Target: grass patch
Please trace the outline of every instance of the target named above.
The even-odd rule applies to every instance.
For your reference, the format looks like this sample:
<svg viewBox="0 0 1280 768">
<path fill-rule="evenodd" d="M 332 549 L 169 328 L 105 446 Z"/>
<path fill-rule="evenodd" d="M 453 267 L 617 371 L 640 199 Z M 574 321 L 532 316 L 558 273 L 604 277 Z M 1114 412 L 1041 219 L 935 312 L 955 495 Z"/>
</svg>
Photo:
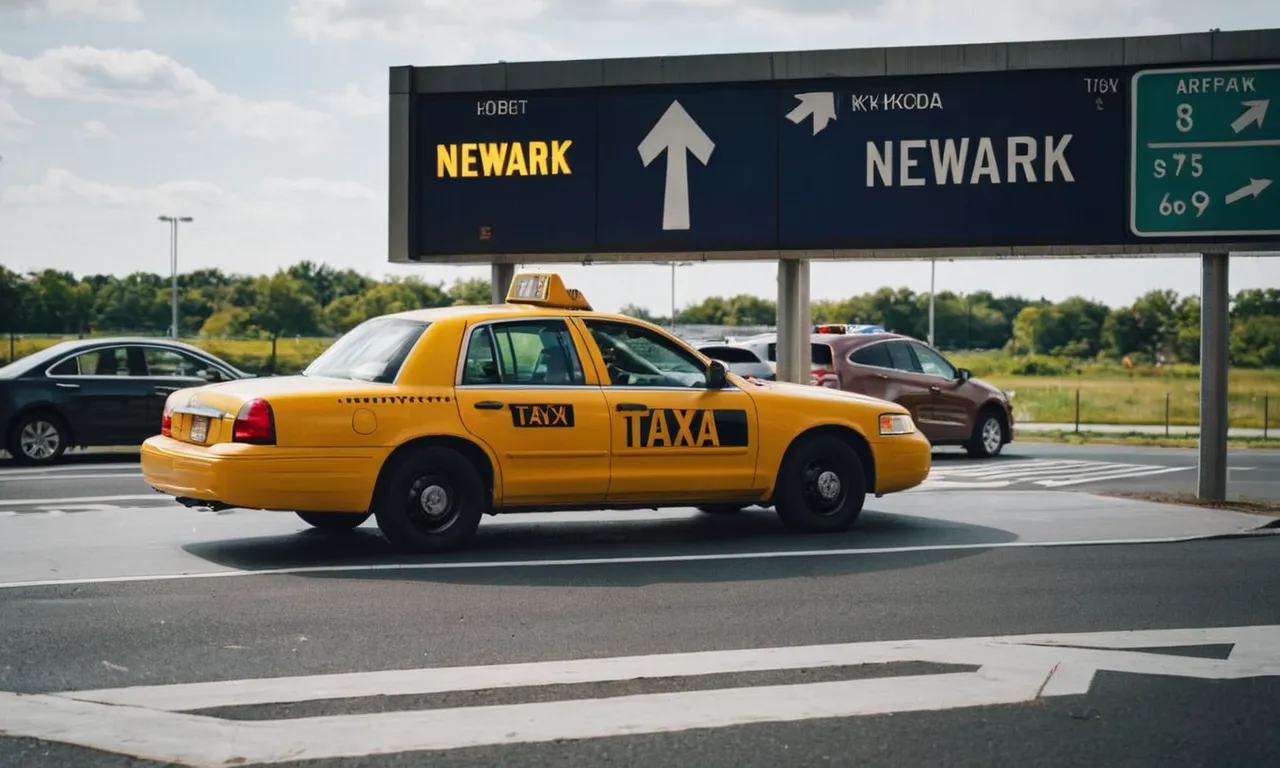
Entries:
<svg viewBox="0 0 1280 768">
<path fill-rule="evenodd" d="M 1194 435 L 1154 435 L 1146 433 L 1107 433 L 1082 431 L 1078 432 L 1063 430 L 1041 432 L 1024 431 L 1016 433 L 1016 443 L 1041 443 L 1091 445 L 1119 445 L 1172 448 L 1196 448 L 1198 444 L 1198 437 Z M 1230 437 L 1227 446 L 1234 449 L 1265 449 L 1280 450 L 1280 439 L 1272 438 Z"/>
<path fill-rule="evenodd" d="M 1195 494 L 1185 493 L 1138 492 L 1114 492 L 1102 494 L 1111 497 L 1167 504 L 1172 504 L 1237 511 L 1264 516 L 1280 517 L 1280 500 L 1240 498 L 1223 501 L 1212 501 L 1199 499 Z M 1280 527 L 1280 525 L 1268 524 L 1266 527 Z"/>
</svg>

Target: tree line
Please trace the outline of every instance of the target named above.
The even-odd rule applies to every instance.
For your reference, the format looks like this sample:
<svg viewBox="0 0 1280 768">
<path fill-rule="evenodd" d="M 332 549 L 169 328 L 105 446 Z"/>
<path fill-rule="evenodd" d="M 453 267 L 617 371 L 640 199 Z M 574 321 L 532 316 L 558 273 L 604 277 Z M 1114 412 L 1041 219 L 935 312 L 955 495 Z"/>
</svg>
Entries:
<svg viewBox="0 0 1280 768">
<path fill-rule="evenodd" d="M 274 339 L 286 336 L 322 336 L 343 333 L 369 317 L 416 308 L 489 303 L 489 281 L 482 279 L 458 280 L 448 286 L 414 277 L 380 279 L 305 261 L 267 276 L 233 275 L 213 268 L 179 275 L 179 323 L 181 337 Z M 1143 295 L 1128 306 L 1116 308 L 1078 296 L 1057 303 L 982 291 L 963 295 L 944 290 L 935 296 L 935 343 L 944 350 L 1002 349 L 1018 355 L 1037 354 L 1081 359 L 1130 356 L 1135 361 L 1199 362 L 1199 298 L 1159 289 Z M 0 265 L 0 333 L 59 334 L 116 333 L 167 334 L 171 319 L 169 278 L 142 272 L 126 276 L 92 275 L 79 278 L 68 272 L 48 269 L 21 275 Z M 812 302 L 813 322 L 870 323 L 922 339 L 928 337 L 928 294 L 887 287 L 841 300 Z M 1235 295 L 1231 308 L 1231 356 L 1234 365 L 1249 367 L 1280 366 L 1280 289 L 1246 289 Z M 711 297 L 678 311 L 675 322 L 686 325 L 771 326 L 776 323 L 776 304 L 767 298 L 747 295 Z M 663 324 L 671 320 L 630 304 L 620 310 L 625 314 Z"/>
</svg>

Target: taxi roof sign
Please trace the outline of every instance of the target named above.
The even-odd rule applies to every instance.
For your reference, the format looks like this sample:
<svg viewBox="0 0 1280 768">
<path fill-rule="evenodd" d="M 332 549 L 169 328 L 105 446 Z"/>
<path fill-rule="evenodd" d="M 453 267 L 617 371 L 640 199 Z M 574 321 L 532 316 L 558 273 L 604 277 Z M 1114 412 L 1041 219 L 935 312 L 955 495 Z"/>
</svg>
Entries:
<svg viewBox="0 0 1280 768">
<path fill-rule="evenodd" d="M 506 303 L 535 305 L 568 309 L 593 310 L 579 290 L 566 288 L 560 276 L 556 273 L 536 272 L 520 272 L 514 276 L 506 298 Z"/>
</svg>

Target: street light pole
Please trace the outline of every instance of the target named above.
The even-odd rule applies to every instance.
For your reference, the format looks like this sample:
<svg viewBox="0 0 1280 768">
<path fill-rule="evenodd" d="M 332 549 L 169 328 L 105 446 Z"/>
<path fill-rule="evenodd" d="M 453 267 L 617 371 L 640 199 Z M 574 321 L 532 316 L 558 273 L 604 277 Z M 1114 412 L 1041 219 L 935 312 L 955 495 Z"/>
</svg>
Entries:
<svg viewBox="0 0 1280 768">
<path fill-rule="evenodd" d="M 177 266 L 178 252 L 177 248 L 178 228 L 179 223 L 191 223 L 194 219 L 188 216 L 180 217 L 161 215 L 158 220 L 169 224 L 171 232 L 170 243 L 171 289 L 171 337 L 175 339 L 179 338 L 179 305 L 177 275 Z"/>
<path fill-rule="evenodd" d="M 936 261 L 931 259 L 930 261 L 931 269 L 928 318 L 928 342 L 930 346 L 934 346 L 935 330 L 935 301 L 934 297 L 935 291 Z"/>
</svg>

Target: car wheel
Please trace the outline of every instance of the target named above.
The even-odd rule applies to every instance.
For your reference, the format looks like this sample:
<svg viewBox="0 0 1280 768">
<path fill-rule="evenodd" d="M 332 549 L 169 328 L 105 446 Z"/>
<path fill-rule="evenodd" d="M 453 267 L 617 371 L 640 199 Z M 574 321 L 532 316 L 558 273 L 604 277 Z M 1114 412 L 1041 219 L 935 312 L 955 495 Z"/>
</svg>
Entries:
<svg viewBox="0 0 1280 768">
<path fill-rule="evenodd" d="M 309 525 L 321 531 L 349 531 L 359 526 L 370 517 L 372 513 L 326 513 L 297 511 L 297 516 Z"/>
<path fill-rule="evenodd" d="M 847 443 L 833 436 L 823 435 L 804 438 L 786 453 L 780 469 L 774 500 L 774 505 L 781 521 L 788 530 L 799 533 L 838 532 L 848 529 L 860 515 L 866 496 L 865 473 L 858 455 Z"/>
<path fill-rule="evenodd" d="M 62 456 L 68 447 L 69 433 L 64 421 L 54 414 L 45 412 L 36 412 L 21 416 L 12 428 L 7 445 L 7 449 L 17 463 L 25 465 L 45 465 L 54 463 Z"/>
<path fill-rule="evenodd" d="M 744 509 L 749 505 L 739 504 L 719 503 L 721 504 L 710 504 L 697 507 L 698 510 L 706 514 L 715 515 L 721 515 L 736 514 Z"/>
<path fill-rule="evenodd" d="M 981 414 L 975 426 L 974 433 L 967 447 L 969 455 L 982 458 L 994 457 L 1000 453 L 1005 443 L 1005 435 L 1003 423 L 997 414 L 988 411 Z"/>
<path fill-rule="evenodd" d="M 412 450 L 399 457 L 386 471 L 375 494 L 373 513 L 381 532 L 396 548 L 413 553 L 441 552 L 462 547 L 474 534 L 489 504 L 482 478 L 469 460 L 454 450 L 443 447 L 431 446 Z"/>
</svg>

